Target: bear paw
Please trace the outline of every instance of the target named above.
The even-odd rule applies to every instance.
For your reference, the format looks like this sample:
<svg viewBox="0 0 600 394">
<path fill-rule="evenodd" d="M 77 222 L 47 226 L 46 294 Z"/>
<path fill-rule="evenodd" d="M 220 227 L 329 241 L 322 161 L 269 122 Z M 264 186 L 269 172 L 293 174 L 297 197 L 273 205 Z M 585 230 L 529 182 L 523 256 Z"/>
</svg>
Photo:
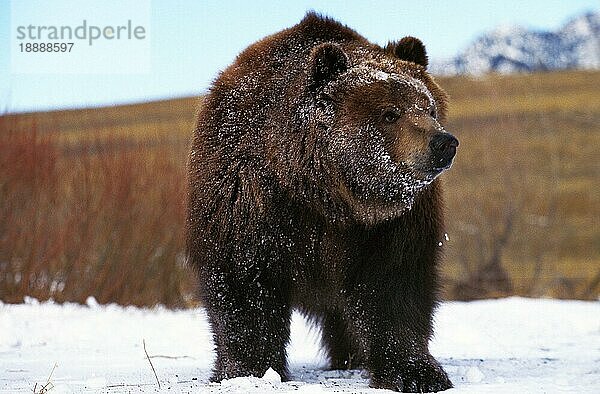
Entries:
<svg viewBox="0 0 600 394">
<path fill-rule="evenodd" d="M 437 392 L 446 390 L 452 388 L 453 386 L 447 374 L 435 360 L 421 360 L 403 366 L 398 374 L 394 376 L 378 376 L 374 374 L 372 377 L 370 386 L 374 388 L 387 389 L 401 392 L 418 393 Z"/>
</svg>

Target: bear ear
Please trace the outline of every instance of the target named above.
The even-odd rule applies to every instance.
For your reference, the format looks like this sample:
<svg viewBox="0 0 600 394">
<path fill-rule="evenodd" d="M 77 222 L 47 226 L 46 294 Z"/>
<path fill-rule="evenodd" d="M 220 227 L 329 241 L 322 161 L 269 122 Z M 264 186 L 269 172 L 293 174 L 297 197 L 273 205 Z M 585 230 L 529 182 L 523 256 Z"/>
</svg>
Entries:
<svg viewBox="0 0 600 394">
<path fill-rule="evenodd" d="M 347 56 L 339 45 L 332 43 L 323 43 L 313 48 L 310 55 L 310 82 L 309 82 L 311 89 L 315 89 L 323 85 L 332 80 L 340 74 L 347 70 L 349 61 Z"/>
<path fill-rule="evenodd" d="M 418 38 L 407 36 L 396 42 L 391 42 L 385 47 L 385 51 L 392 54 L 402 60 L 409 61 L 420 65 L 426 68 L 428 64 L 428 59 L 424 44 Z"/>
</svg>

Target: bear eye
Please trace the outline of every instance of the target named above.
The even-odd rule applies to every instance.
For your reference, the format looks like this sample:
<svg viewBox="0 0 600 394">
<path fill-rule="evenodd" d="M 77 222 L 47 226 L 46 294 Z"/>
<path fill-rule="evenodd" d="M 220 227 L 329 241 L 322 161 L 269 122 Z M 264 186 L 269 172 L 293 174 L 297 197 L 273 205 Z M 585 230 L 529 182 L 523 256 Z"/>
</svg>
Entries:
<svg viewBox="0 0 600 394">
<path fill-rule="evenodd" d="M 383 119 L 388 123 L 395 123 L 400 117 L 400 116 L 397 112 L 392 110 L 387 110 L 383 115 Z"/>
<path fill-rule="evenodd" d="M 429 113 L 431 117 L 436 118 L 437 118 L 437 110 L 435 106 L 431 106 L 429 110 Z"/>
</svg>

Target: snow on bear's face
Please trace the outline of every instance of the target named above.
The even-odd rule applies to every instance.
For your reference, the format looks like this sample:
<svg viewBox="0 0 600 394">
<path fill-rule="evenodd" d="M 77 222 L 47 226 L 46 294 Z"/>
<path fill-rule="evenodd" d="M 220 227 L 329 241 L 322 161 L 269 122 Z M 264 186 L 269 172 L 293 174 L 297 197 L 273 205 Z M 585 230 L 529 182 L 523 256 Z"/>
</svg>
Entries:
<svg viewBox="0 0 600 394">
<path fill-rule="evenodd" d="M 341 176 L 341 194 L 353 208 L 357 217 L 373 222 L 393 217 L 412 207 L 416 195 L 451 165 L 458 145 L 458 140 L 444 130 L 440 122 L 441 111 L 445 111 L 445 97 L 435 97 L 441 92 L 428 77 L 418 78 L 424 74 L 406 72 L 407 62 L 387 60 L 383 62 L 365 61 L 351 67 L 340 47 L 333 49 L 338 59 L 337 73 L 319 92 L 320 105 L 330 126 L 328 130 L 328 160 Z"/>
</svg>

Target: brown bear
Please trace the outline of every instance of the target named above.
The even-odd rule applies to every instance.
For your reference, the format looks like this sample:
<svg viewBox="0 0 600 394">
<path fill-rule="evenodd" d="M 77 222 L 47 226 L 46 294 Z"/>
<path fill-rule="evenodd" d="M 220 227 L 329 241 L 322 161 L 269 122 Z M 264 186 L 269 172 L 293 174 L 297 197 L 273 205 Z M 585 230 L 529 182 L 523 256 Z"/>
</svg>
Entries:
<svg viewBox="0 0 600 394">
<path fill-rule="evenodd" d="M 213 329 L 217 356 L 212 381 L 248 375 L 261 376 L 270 367 L 289 380 L 286 359 L 292 309 L 296 308 L 322 325 L 323 342 L 329 353 L 332 368 L 365 368 L 370 374 L 372 387 L 406 391 L 439 391 L 453 387 L 445 372 L 428 351 L 439 281 L 437 271 L 443 233 L 441 190 L 437 177 L 451 165 L 459 141 L 442 128 L 446 112 L 446 95 L 426 72 L 427 58 L 423 43 L 410 36 L 381 48 L 332 19 L 310 13 L 298 24 L 247 47 L 216 80 L 200 106 L 188 163 L 187 256 L 200 278 L 200 295 Z"/>
</svg>

